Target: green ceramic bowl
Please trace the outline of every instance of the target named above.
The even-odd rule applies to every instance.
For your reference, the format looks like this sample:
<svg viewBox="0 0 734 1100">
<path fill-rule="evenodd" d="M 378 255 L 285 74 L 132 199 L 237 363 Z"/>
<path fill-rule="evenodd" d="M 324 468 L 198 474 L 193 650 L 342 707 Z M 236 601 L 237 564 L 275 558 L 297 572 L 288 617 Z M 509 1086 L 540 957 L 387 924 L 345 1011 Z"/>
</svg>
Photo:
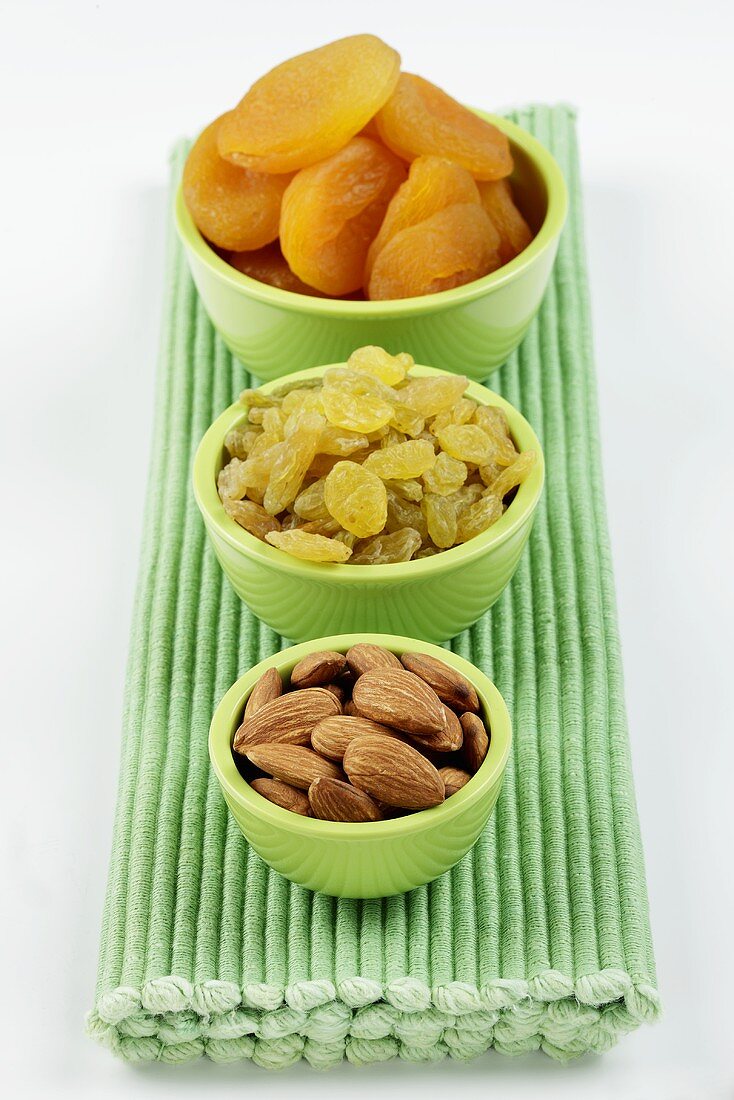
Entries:
<svg viewBox="0 0 734 1100">
<path fill-rule="evenodd" d="M 218 560 L 236 591 L 257 616 L 286 638 L 299 641 L 334 632 L 379 631 L 411 635 L 435 642 L 447 640 L 474 623 L 496 600 L 513 575 L 530 532 L 545 474 L 540 443 L 529 424 L 514 407 L 496 394 L 473 382 L 466 393 L 479 403 L 499 405 L 505 410 L 518 449 L 537 451 L 538 463 L 503 516 L 487 531 L 464 544 L 428 558 L 391 565 L 326 564 L 301 561 L 252 536 L 226 514 L 217 493 L 216 480 L 225 458 L 224 438 L 246 415 L 242 405 L 232 405 L 213 423 L 200 444 L 194 461 L 193 480 L 195 496 Z M 327 365 L 298 373 L 289 380 L 318 376 L 328 369 Z M 431 368 L 415 367 L 415 375 L 439 373 Z M 265 390 L 277 388 L 278 381 L 264 385 Z"/>
<path fill-rule="evenodd" d="M 509 137 L 515 164 L 512 180 L 517 200 L 537 236 L 518 257 L 491 275 L 455 289 L 428 296 L 384 302 L 345 301 L 305 296 L 271 287 L 235 271 L 213 251 L 195 227 L 179 190 L 175 206 L 176 225 L 199 293 L 211 321 L 233 353 L 260 379 L 268 380 L 312 366 L 346 359 L 355 347 L 375 343 L 394 353 L 409 349 L 417 360 L 481 381 L 504 362 L 521 341 L 540 304 L 553 265 L 567 209 L 567 193 L 561 170 L 549 152 L 528 132 L 503 118 L 478 112 L 503 130 Z"/>
<path fill-rule="evenodd" d="M 210 759 L 230 809 L 250 845 L 276 872 L 309 889 L 344 897 L 375 897 L 401 893 L 427 883 L 452 867 L 475 843 L 496 803 L 511 745 L 511 724 L 504 700 L 490 680 L 473 665 L 451 652 L 411 638 L 376 634 L 351 634 L 322 638 L 286 649 L 256 665 L 232 686 L 215 711 L 209 735 Z M 357 642 L 373 642 L 398 654 L 408 651 L 432 654 L 460 671 L 475 685 L 491 737 L 487 757 L 471 781 L 439 807 L 395 819 L 368 823 L 336 823 L 298 816 L 265 800 L 240 775 L 232 758 L 231 741 L 241 719 L 246 699 L 263 671 L 275 666 L 287 680 L 295 663 L 307 654 L 324 648 L 344 652 Z"/>
</svg>

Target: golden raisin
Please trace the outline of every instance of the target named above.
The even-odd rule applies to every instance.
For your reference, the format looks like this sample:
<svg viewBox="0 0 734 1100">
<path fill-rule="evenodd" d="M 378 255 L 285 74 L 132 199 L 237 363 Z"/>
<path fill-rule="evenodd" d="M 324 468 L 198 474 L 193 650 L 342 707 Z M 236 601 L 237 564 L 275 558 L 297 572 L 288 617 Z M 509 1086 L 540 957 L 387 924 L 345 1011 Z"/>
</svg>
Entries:
<svg viewBox="0 0 734 1100">
<path fill-rule="evenodd" d="M 442 549 L 451 547 L 455 544 L 457 536 L 457 522 L 456 509 L 454 503 L 449 496 L 441 496 L 436 494 L 428 493 L 422 498 L 421 508 L 426 518 L 429 536 L 434 544 Z"/>
<path fill-rule="evenodd" d="M 249 500 L 224 500 L 223 505 L 226 512 L 236 522 L 256 538 L 264 539 L 267 533 L 280 530 L 280 522 L 269 514 L 259 505 Z"/>
<path fill-rule="evenodd" d="M 492 445 L 491 441 L 481 428 L 474 424 L 451 424 L 437 431 L 436 435 L 442 449 L 454 459 L 479 466 L 489 462 L 492 454 Z"/>
<path fill-rule="evenodd" d="M 282 173 L 302 168 L 327 158 L 340 149 L 365 126 L 393 92 L 399 76 L 400 55 L 375 36 L 362 34 L 344 38 L 290 59 L 272 69 L 254 84 L 229 116 L 219 135 L 219 153 L 235 163 L 261 172 Z"/>
<path fill-rule="evenodd" d="M 422 474 L 425 491 L 442 496 L 449 495 L 457 490 L 465 483 L 468 471 L 465 463 L 442 451 L 437 456 L 434 466 Z"/>
<path fill-rule="evenodd" d="M 513 166 L 508 139 L 498 128 L 480 118 L 430 82 L 413 74 L 402 73 L 393 94 L 376 116 L 377 128 L 385 144 L 401 157 L 411 160 L 420 155 L 443 156 L 466 168 L 475 178 L 483 180 L 500 179 L 510 174 Z"/>
<path fill-rule="evenodd" d="M 382 534 L 376 536 L 356 549 L 351 560 L 351 564 L 387 564 L 408 561 L 421 546 L 421 534 L 413 528 L 402 528 L 392 533 Z"/>
<path fill-rule="evenodd" d="M 267 175 L 233 165 L 220 156 L 217 149 L 217 134 L 227 115 L 222 115 L 205 129 L 191 148 L 183 172 L 183 194 L 186 205 L 198 229 L 207 239 L 220 248 L 237 252 L 259 249 L 278 237 L 282 197 L 292 177 L 288 175 Z"/>
<path fill-rule="evenodd" d="M 375 259 L 367 289 L 370 300 L 400 299 L 431 294 L 461 286 L 489 274 L 499 266 L 498 244 L 499 236 L 484 209 L 478 204 L 463 203 L 449 206 L 421 222 L 397 233 L 379 253 Z"/>
<path fill-rule="evenodd" d="M 271 532 L 265 535 L 265 541 L 295 557 L 307 560 L 322 562 L 344 562 L 348 560 L 352 553 L 351 549 L 342 542 L 319 534 L 309 533 L 299 529 L 289 531 Z"/>
<path fill-rule="evenodd" d="M 432 444 L 425 440 L 410 440 L 375 451 L 365 459 L 364 467 L 383 479 L 407 480 L 419 477 L 434 465 L 436 458 Z"/>
<path fill-rule="evenodd" d="M 357 463 L 349 461 L 343 461 L 336 464 L 326 478 L 325 487 L 325 503 L 330 514 L 348 531 L 362 538 L 377 534 L 384 528 L 387 515 L 387 499 L 385 487 L 378 477 Z"/>
<path fill-rule="evenodd" d="M 367 249 L 377 233 L 390 198 L 405 176 L 405 167 L 392 153 L 367 138 L 356 137 L 332 156 L 298 173 L 289 185 L 283 198 L 280 225 L 281 248 L 292 270 L 305 282 L 330 295 L 343 295 L 361 288 Z"/>
</svg>

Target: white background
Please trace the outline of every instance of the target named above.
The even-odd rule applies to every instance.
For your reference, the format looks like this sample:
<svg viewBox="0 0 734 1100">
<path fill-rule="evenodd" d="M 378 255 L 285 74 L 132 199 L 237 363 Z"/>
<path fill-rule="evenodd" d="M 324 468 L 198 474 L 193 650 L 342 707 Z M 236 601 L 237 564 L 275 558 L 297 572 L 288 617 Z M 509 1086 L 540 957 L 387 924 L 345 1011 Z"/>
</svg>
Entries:
<svg viewBox="0 0 734 1100">
<path fill-rule="evenodd" d="M 731 1050 L 732 924 L 732 424 L 734 408 L 732 345 L 732 8 L 723 0 L 595 3 L 539 0 L 339 3 L 316 0 L 3 2 L 0 56 L 2 395 L 2 738 L 0 852 L 3 864 L 0 1081 L 12 1096 L 128 1097 L 257 1096 L 420 1095 L 431 1089 L 482 1095 L 685 1100 L 734 1096 Z M 91 1003 L 117 771 L 122 687 L 147 467 L 161 294 L 168 147 L 177 135 L 192 132 L 238 99 L 249 82 L 277 61 L 339 35 L 367 30 L 381 35 L 402 51 L 405 67 L 424 74 L 467 102 L 493 109 L 538 99 L 578 105 L 609 517 L 614 547 L 634 759 L 665 1019 L 639 1031 L 603 1058 L 564 1068 L 536 1055 L 515 1062 L 490 1055 L 468 1066 L 450 1063 L 424 1069 L 398 1064 L 318 1075 L 303 1064 L 277 1076 L 249 1065 L 130 1069 L 82 1036 L 82 1016 Z"/>
</svg>

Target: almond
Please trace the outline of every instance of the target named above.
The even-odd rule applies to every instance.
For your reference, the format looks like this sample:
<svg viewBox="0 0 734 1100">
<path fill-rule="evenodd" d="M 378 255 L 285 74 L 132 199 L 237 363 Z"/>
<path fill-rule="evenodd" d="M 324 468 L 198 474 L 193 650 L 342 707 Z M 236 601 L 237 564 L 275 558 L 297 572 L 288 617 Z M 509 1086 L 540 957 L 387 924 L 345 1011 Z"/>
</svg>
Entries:
<svg viewBox="0 0 734 1100">
<path fill-rule="evenodd" d="M 283 683 L 279 671 L 275 668 L 270 668 L 260 676 L 248 698 L 244 713 L 244 718 L 250 717 L 265 704 L 281 696 L 283 689 Z"/>
<path fill-rule="evenodd" d="M 250 785 L 260 794 L 269 801 L 283 808 L 304 816 L 310 816 L 310 805 L 308 797 L 300 790 L 293 786 L 275 779 L 260 778 L 252 780 Z"/>
<path fill-rule="evenodd" d="M 343 704 L 346 697 L 346 691 L 345 687 L 338 683 L 328 683 L 323 685 L 324 689 L 332 693 L 339 702 Z"/>
<path fill-rule="evenodd" d="M 453 711 L 444 704 L 441 704 L 445 719 L 445 725 L 440 733 L 431 735 L 415 734 L 411 735 L 421 751 L 429 750 L 433 753 L 452 753 L 461 748 L 463 741 L 463 730 L 459 719 Z"/>
<path fill-rule="evenodd" d="M 440 804 L 444 798 L 444 784 L 437 770 L 421 753 L 399 739 L 378 734 L 367 734 L 354 739 L 347 748 L 344 758 L 344 768 L 352 784 L 378 800 L 389 805 L 412 810 L 424 809 Z"/>
<path fill-rule="evenodd" d="M 312 783 L 308 791 L 308 800 L 315 817 L 329 821 L 356 822 L 376 821 L 381 819 L 382 815 L 378 807 L 368 794 L 343 781 L 329 778 L 319 778 Z"/>
<path fill-rule="evenodd" d="M 404 653 L 401 658 L 403 666 L 425 681 L 436 693 L 442 701 L 452 708 L 461 712 L 468 711 L 479 713 L 480 707 L 477 692 L 469 680 L 455 669 L 438 659 L 424 654 L 412 653 Z"/>
<path fill-rule="evenodd" d="M 444 782 L 446 799 L 459 790 L 472 778 L 470 774 L 462 769 L 451 766 L 446 766 L 439 769 L 439 774 Z"/>
<path fill-rule="evenodd" d="M 378 668 L 362 674 L 354 686 L 353 701 L 360 714 L 373 720 L 413 735 L 426 736 L 441 734 L 446 726 L 446 720 L 442 704 L 435 692 L 421 679 L 412 673 L 403 669 Z"/>
<path fill-rule="evenodd" d="M 288 744 L 271 742 L 266 744 L 260 744 L 247 749 L 246 756 L 258 768 L 285 783 L 301 789 L 307 790 L 316 778 L 326 777 L 337 779 L 342 777 L 342 773 L 336 765 L 324 759 L 314 751 L 305 747 Z"/>
<path fill-rule="evenodd" d="M 460 721 L 464 733 L 463 746 L 463 756 L 469 770 L 473 774 L 479 769 L 487 754 L 490 739 L 488 731 L 481 719 L 477 715 L 467 712 L 462 715 Z"/>
<path fill-rule="evenodd" d="M 346 661 L 350 670 L 358 677 L 373 669 L 380 668 L 401 668 L 400 659 L 385 648 L 370 643 L 358 643 L 350 648 L 346 654 Z"/>
<path fill-rule="evenodd" d="M 247 715 L 234 735 L 233 748 L 242 754 L 250 746 L 266 742 L 277 742 L 294 745 L 309 745 L 312 728 L 322 719 L 340 712 L 342 706 L 333 694 L 322 688 L 308 688 L 287 693 L 263 705 L 252 715 Z"/>
<path fill-rule="evenodd" d="M 365 718 L 342 714 L 323 719 L 313 729 L 311 735 L 311 745 L 318 752 L 330 760 L 341 761 L 348 745 L 356 737 L 371 733 L 380 733 L 387 736 L 400 736 L 387 727 Z"/>
<path fill-rule="evenodd" d="M 291 673 L 290 682 L 292 687 L 301 688 L 306 688 L 325 685 L 343 672 L 346 667 L 346 659 L 344 654 L 333 651 L 319 651 L 303 658 L 296 664 Z"/>
</svg>

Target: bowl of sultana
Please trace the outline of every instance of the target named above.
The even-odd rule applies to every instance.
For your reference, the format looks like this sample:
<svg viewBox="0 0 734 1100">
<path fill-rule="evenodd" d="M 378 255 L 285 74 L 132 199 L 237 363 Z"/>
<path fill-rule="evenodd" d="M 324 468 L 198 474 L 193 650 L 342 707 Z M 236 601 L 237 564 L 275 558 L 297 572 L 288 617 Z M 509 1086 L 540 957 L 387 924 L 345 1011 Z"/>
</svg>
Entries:
<svg viewBox="0 0 734 1100">
<path fill-rule="evenodd" d="M 539 306 L 550 275 L 566 214 L 567 194 L 562 174 L 551 153 L 526 130 L 502 117 L 468 109 L 429 81 L 400 69 L 400 55 L 374 35 L 354 35 L 290 59 L 258 79 L 235 107 L 204 128 L 189 152 L 175 204 L 176 225 L 203 305 L 227 346 L 263 381 L 326 362 L 341 361 L 360 343 L 379 343 L 394 353 L 409 345 L 420 361 L 482 381 L 519 345 Z"/>
<path fill-rule="evenodd" d="M 456 654 L 408 637 L 374 634 L 354 634 L 321 638 L 286 649 L 259 663 L 236 682 L 218 705 L 210 727 L 209 750 L 212 765 L 232 814 L 252 847 L 277 872 L 309 889 L 344 897 L 377 897 L 401 893 L 429 882 L 458 862 L 476 841 L 496 803 L 511 745 L 511 725 L 506 706 L 497 688 L 480 670 Z"/>
<path fill-rule="evenodd" d="M 531 529 L 544 478 L 543 456 L 537 436 L 522 415 L 499 395 L 458 375 L 412 364 L 412 357 L 369 346 L 354 351 L 346 363 L 313 368 L 247 391 L 212 424 L 198 448 L 193 467 L 194 493 L 216 556 L 237 593 L 261 619 L 285 637 L 298 641 L 333 632 L 386 631 L 443 642 L 473 624 L 496 600 L 513 575 Z"/>
</svg>

